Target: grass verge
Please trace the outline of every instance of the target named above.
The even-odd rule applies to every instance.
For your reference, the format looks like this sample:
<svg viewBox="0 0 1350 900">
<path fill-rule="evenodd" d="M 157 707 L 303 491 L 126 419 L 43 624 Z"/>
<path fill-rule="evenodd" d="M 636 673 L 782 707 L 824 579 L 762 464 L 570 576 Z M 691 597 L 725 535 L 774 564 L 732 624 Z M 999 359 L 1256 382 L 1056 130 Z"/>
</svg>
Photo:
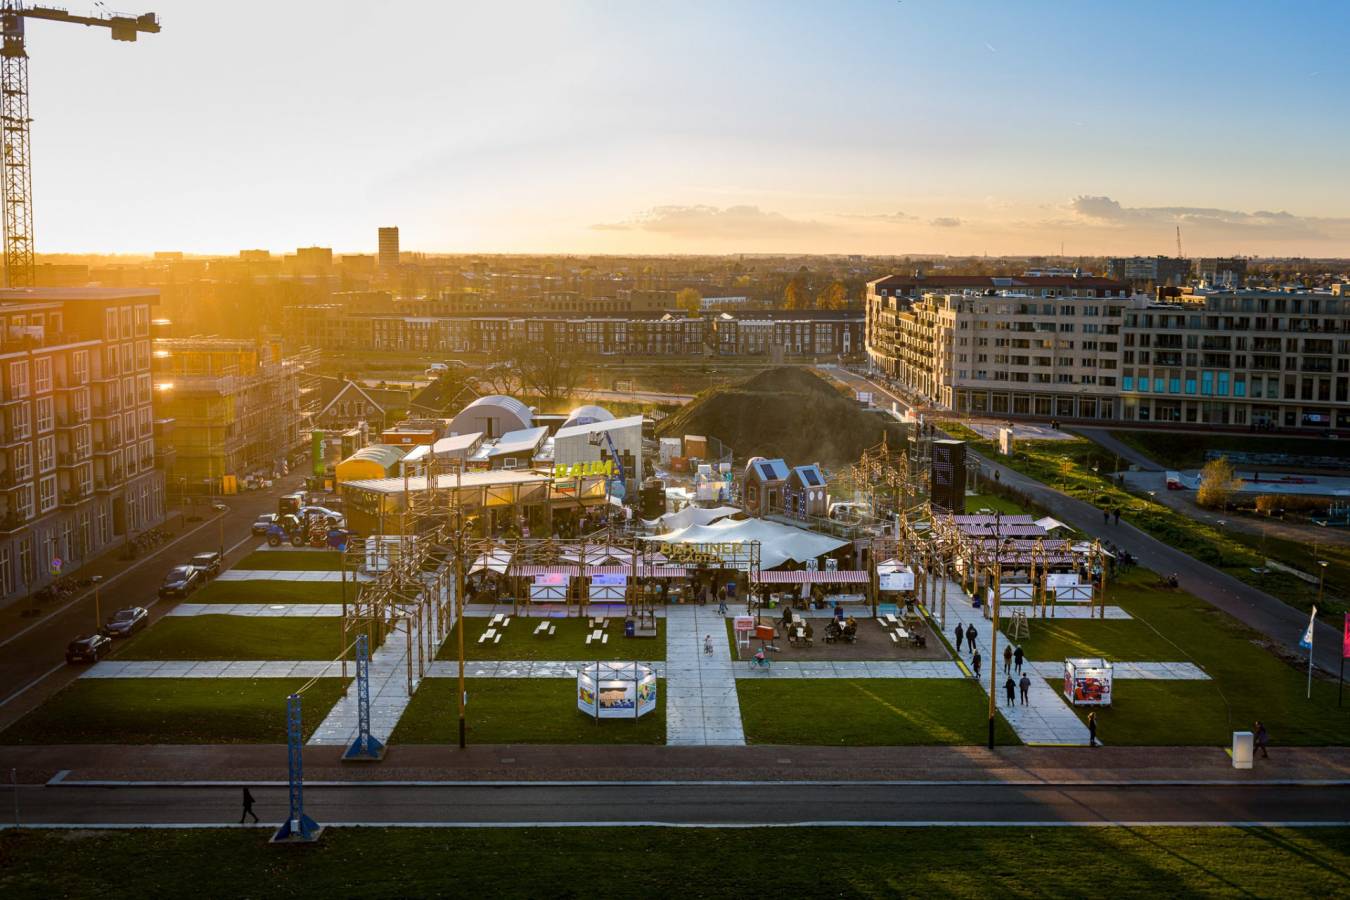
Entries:
<svg viewBox="0 0 1350 900">
<path fill-rule="evenodd" d="M 116 658 L 120 660 L 324 660 L 337 659 L 342 646 L 341 617 L 251 617 L 219 615 L 165 617 L 121 646 Z"/>
<path fill-rule="evenodd" d="M 986 743 L 988 731 L 987 697 L 971 679 L 764 679 L 740 679 L 736 681 L 746 742 L 758 744 L 862 745 L 974 745 Z M 1018 738 L 999 713 L 996 719 L 996 740 L 1000 745 L 1019 744 Z"/>
<path fill-rule="evenodd" d="M 656 638 L 624 638 L 622 619 L 611 619 L 607 631 L 610 640 L 603 644 L 585 644 L 585 637 L 590 631 L 587 619 L 576 617 L 549 619 L 556 630 L 553 636 L 534 635 L 533 631 L 540 619 L 513 616 L 510 626 L 502 631 L 501 643 L 478 643 L 478 638 L 488 629 L 489 617 L 465 618 L 465 658 L 472 660 L 539 660 L 543 661 L 612 660 L 661 661 L 666 660 L 665 621 L 658 618 Z M 458 659 L 458 623 L 437 654 L 438 660 Z"/>
<path fill-rule="evenodd" d="M 262 579 L 218 580 L 210 583 L 190 596 L 186 602 L 220 604 L 338 604 L 342 602 L 343 585 L 339 582 L 288 581 Z M 356 595 L 356 585 L 349 583 L 346 588 L 348 601 L 353 601 Z"/>
<path fill-rule="evenodd" d="M 543 679 L 506 679 L 466 678 L 467 703 L 466 714 L 469 744 L 665 744 L 666 735 L 665 710 L 665 679 L 658 680 L 657 709 L 635 721 L 603 720 L 599 723 L 577 709 L 575 678 Z M 391 744 L 407 743 L 450 744 L 458 741 L 457 686 L 455 679 L 427 679 L 417 691 L 391 737 Z"/>
<path fill-rule="evenodd" d="M 1127 430 L 1110 431 L 1112 437 L 1137 450 L 1164 468 L 1173 469 L 1201 468 L 1206 461 L 1205 456 L 1207 451 L 1290 454 L 1295 456 L 1334 457 L 1350 462 L 1350 444 L 1341 440 L 1239 435 L 1233 434 L 1194 434 L 1155 430 L 1127 431 Z"/>
<path fill-rule="evenodd" d="M 269 679 L 133 678 L 125 679 L 78 679 L 0 734 L 0 744 L 183 744 L 286 743 L 286 697 L 306 683 L 307 679 Z M 304 735 L 307 740 L 345 690 L 346 680 L 326 677 L 313 683 L 303 694 Z"/>
<path fill-rule="evenodd" d="M 787 896 L 878 897 L 1084 896 L 1107 884 L 1113 897 L 1260 896 L 1334 897 L 1342 893 L 1350 870 L 1350 829 L 1190 828 L 1075 828 L 932 828 L 916 829 L 798 828 L 790 834 L 811 852 L 785 862 L 782 830 L 644 828 L 494 829 L 329 828 L 318 844 L 291 853 L 266 844 L 269 831 L 254 829 L 84 832 L 29 830 L 0 833 L 0 894 L 9 897 L 97 896 L 110 899 L 181 895 L 185 884 L 201 899 L 238 896 L 238 885 L 263 885 L 276 896 L 565 896 L 648 897 L 668 895 L 676 885 L 698 896 L 750 896 L 770 883 Z M 210 859 L 210 877 L 202 878 L 202 860 Z M 259 806 L 263 816 L 285 814 Z"/>
</svg>

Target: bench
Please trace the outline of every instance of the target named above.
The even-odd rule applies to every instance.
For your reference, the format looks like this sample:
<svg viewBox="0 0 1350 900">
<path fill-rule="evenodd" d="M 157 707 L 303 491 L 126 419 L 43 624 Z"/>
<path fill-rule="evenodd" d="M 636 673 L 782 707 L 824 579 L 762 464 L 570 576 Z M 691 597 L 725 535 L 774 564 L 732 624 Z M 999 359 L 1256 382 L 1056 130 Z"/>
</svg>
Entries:
<svg viewBox="0 0 1350 900">
<path fill-rule="evenodd" d="M 551 636 L 555 635 L 556 631 L 556 627 L 552 625 L 549 625 L 547 631 L 547 635 Z"/>
<path fill-rule="evenodd" d="M 510 623 L 511 619 L 512 618 L 508 616 L 503 619 L 499 624 L 501 628 L 506 628 Z"/>
<path fill-rule="evenodd" d="M 485 642 L 488 638 L 488 634 L 485 632 L 481 634 L 477 642 L 477 643 L 481 644 Z"/>
<path fill-rule="evenodd" d="M 892 632 L 888 632 L 888 636 L 889 636 L 892 643 L 897 646 L 899 645 L 899 639 L 896 634 Z"/>
<path fill-rule="evenodd" d="M 585 643 L 588 647 L 592 643 L 593 635 L 589 634 L 585 638 Z"/>
<path fill-rule="evenodd" d="M 501 634 L 497 634 L 493 639 L 493 643 L 499 643 L 501 639 Z"/>
<path fill-rule="evenodd" d="M 607 644 L 608 639 L 608 635 L 607 633 L 602 636 L 601 643 L 603 644 Z"/>
</svg>

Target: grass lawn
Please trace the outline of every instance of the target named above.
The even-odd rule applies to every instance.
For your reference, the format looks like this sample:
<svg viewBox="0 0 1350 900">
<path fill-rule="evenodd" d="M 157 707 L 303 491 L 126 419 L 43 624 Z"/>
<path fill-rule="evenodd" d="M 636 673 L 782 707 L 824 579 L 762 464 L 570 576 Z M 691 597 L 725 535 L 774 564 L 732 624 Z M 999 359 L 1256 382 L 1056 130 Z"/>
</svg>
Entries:
<svg viewBox="0 0 1350 900">
<path fill-rule="evenodd" d="M 657 709 L 634 722 L 615 720 L 596 721 L 576 708 L 576 679 L 510 679 L 466 678 L 468 743 L 477 744 L 664 744 L 666 739 L 665 706 L 665 679 L 658 680 Z M 457 684 L 454 678 L 427 679 L 417 691 L 391 737 L 390 744 L 409 743 L 452 744 L 458 741 Z"/>
<path fill-rule="evenodd" d="M 121 646 L 116 658 L 122 660 L 326 660 L 337 658 L 342 647 L 341 617 L 307 617 L 299 618 L 204 615 L 166 617 Z"/>
<path fill-rule="evenodd" d="M 1306 671 L 1304 659 L 1284 660 L 1269 651 L 1259 634 L 1188 593 L 1154 588 L 1155 575 L 1136 569 L 1115 580 L 1109 599 L 1151 625 L 1179 647 L 1168 659 L 1196 663 L 1212 677 L 1211 683 L 1161 682 L 1155 709 L 1137 714 L 1166 722 L 1175 716 L 1175 729 L 1158 729 L 1156 744 L 1228 744 L 1231 731 L 1248 728 L 1256 718 L 1265 721 L 1274 742 L 1297 745 L 1350 745 L 1350 707 L 1336 708 L 1336 682 L 1314 678 L 1311 701 L 1305 699 Z M 1069 635 L 1078 633 L 1076 626 L 1084 626 L 1087 642 L 1100 636 L 1099 626 L 1114 624 L 1064 621 L 1055 626 Z M 1114 687 L 1121 697 L 1146 696 L 1147 687 L 1134 688 L 1139 682 L 1119 679 Z M 1211 715 L 1222 716 L 1222 729 L 1217 733 L 1207 722 Z M 1029 645 L 1037 640 L 1041 620 L 1032 620 Z M 1141 653 L 1149 649 L 1148 644 L 1139 644 Z M 1156 658 L 1160 650 L 1145 658 Z M 1143 726 L 1132 731 L 1144 733 Z"/>
<path fill-rule="evenodd" d="M 94 896 L 110 900 L 181 895 L 186 884 L 200 900 L 240 895 L 239 885 L 265 885 L 276 896 L 370 896 L 651 897 L 689 890 L 693 896 L 754 896 L 768 884 L 785 896 L 882 897 L 1086 896 L 1107 885 L 1112 898 L 1197 896 L 1332 897 L 1343 894 L 1350 865 L 1350 829 L 1190 828 L 856 828 L 799 828 L 789 834 L 810 852 L 783 856 L 784 831 L 773 829 L 584 828 L 471 829 L 328 828 L 319 843 L 290 852 L 266 844 L 271 832 L 259 829 L 80 831 L 8 830 L 0 833 L 0 894 L 12 898 Z M 202 878 L 201 861 L 210 859 L 210 878 Z"/>
<path fill-rule="evenodd" d="M 343 587 L 340 582 L 287 581 L 260 579 L 213 581 L 190 596 L 186 602 L 195 603 L 243 604 L 341 604 Z M 346 591 L 349 602 L 356 598 L 356 585 L 348 583 Z"/>
<path fill-rule="evenodd" d="M 966 508 L 969 513 L 982 509 L 991 509 L 1006 515 L 1030 514 L 1032 512 L 1013 500 L 989 494 L 966 495 Z"/>
<path fill-rule="evenodd" d="M 236 569 L 291 571 L 303 570 L 310 571 L 339 571 L 342 555 L 334 550 L 276 549 L 278 550 L 258 550 L 247 555 L 232 567 Z"/>
<path fill-rule="evenodd" d="M 1314 439 L 1230 434 L 1193 434 L 1154 430 L 1127 431 L 1119 430 L 1109 433 L 1116 439 L 1139 451 L 1163 467 L 1173 469 L 1200 468 L 1205 462 L 1205 454 L 1207 450 L 1250 453 L 1286 453 L 1291 455 L 1333 457 L 1350 461 L 1350 444 L 1341 440 Z"/>
<path fill-rule="evenodd" d="M 78 679 L 0 734 L 0 744 L 171 744 L 286 743 L 286 697 L 306 683 L 307 679 Z M 304 734 L 307 740 L 344 691 L 346 680 L 326 677 L 315 682 L 302 694 Z"/>
<path fill-rule="evenodd" d="M 477 642 L 488 626 L 489 618 L 472 617 L 465 619 L 465 658 L 475 660 L 617 660 L 662 661 L 666 659 L 665 620 L 657 619 L 658 635 L 654 638 L 624 638 L 622 618 L 611 618 L 607 630 L 609 641 L 604 644 L 585 644 L 585 638 L 589 630 L 586 618 L 573 617 L 550 619 L 557 632 L 551 637 L 533 635 L 539 619 L 513 616 L 510 626 L 505 629 L 500 643 Z M 443 660 L 458 659 L 458 631 L 453 629 L 436 657 Z"/>
<path fill-rule="evenodd" d="M 1071 657 L 1100 657 L 1113 661 L 1182 661 L 1182 653 L 1162 635 L 1157 634 L 1146 622 L 1138 620 L 1081 620 L 1032 618 L 1032 614 L 1027 612 L 1031 637 L 1020 642 L 1028 658 L 1037 661 L 1059 661 Z M 1004 631 L 1005 637 L 1010 629 L 1005 621 Z"/>
<path fill-rule="evenodd" d="M 1099 736 L 1104 743 L 1115 745 L 1165 746 L 1197 745 L 1210 746 L 1231 744 L 1231 731 L 1249 729 L 1255 720 L 1230 724 L 1227 710 L 1219 687 L 1212 682 L 1115 679 L 1113 687 L 1112 707 L 1107 708 L 1075 707 L 1075 711 L 1084 722 L 1089 712 L 1096 710 L 1099 724 Z M 1056 692 L 1062 691 L 1062 679 L 1047 679 Z"/>
<path fill-rule="evenodd" d="M 988 733 L 987 698 L 971 679 L 767 679 L 739 679 L 736 683 L 747 742 L 759 744 L 864 745 L 984 744 Z M 1021 743 L 1000 714 L 996 722 L 996 741 L 1003 745 Z"/>
</svg>

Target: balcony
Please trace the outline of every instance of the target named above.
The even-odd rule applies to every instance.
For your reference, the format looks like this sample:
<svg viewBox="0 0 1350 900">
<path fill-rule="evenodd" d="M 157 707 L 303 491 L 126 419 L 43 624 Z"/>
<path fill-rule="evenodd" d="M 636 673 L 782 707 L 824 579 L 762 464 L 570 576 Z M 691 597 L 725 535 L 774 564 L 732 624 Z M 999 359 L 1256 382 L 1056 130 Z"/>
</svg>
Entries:
<svg viewBox="0 0 1350 900">
<path fill-rule="evenodd" d="M 32 516 L 16 511 L 10 511 L 0 517 L 0 533 L 7 534 L 13 533 L 26 527 Z"/>
<path fill-rule="evenodd" d="M 90 455 L 87 448 L 85 450 L 65 451 L 58 453 L 57 458 L 57 462 L 58 468 L 73 468 L 82 465 L 90 459 Z"/>
<path fill-rule="evenodd" d="M 155 449 L 154 458 L 154 463 L 157 468 L 166 471 L 171 470 L 176 461 L 176 448 L 171 445 L 157 445 Z"/>
<path fill-rule="evenodd" d="M 120 445 L 105 441 L 96 441 L 93 446 L 93 451 L 96 456 L 101 455 L 119 454 L 121 450 Z"/>
<path fill-rule="evenodd" d="M 90 420 L 87 412 L 79 413 L 60 415 L 56 417 L 56 426 L 58 430 L 67 430 L 76 428 L 88 424 Z"/>
<path fill-rule="evenodd" d="M 77 486 L 62 493 L 60 497 L 60 505 L 64 507 L 69 507 L 76 506 L 92 497 L 92 490 Z"/>
</svg>

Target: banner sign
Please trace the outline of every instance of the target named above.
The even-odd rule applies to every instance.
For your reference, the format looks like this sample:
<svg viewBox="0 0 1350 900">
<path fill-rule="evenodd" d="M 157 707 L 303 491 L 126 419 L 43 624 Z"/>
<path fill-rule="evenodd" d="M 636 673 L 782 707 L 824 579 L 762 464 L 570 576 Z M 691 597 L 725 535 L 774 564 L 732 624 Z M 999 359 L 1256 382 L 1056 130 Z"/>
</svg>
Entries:
<svg viewBox="0 0 1350 900">
<path fill-rule="evenodd" d="M 1344 618 L 1343 639 L 1343 658 L 1350 659 L 1350 613 L 1346 613 Z"/>
</svg>

